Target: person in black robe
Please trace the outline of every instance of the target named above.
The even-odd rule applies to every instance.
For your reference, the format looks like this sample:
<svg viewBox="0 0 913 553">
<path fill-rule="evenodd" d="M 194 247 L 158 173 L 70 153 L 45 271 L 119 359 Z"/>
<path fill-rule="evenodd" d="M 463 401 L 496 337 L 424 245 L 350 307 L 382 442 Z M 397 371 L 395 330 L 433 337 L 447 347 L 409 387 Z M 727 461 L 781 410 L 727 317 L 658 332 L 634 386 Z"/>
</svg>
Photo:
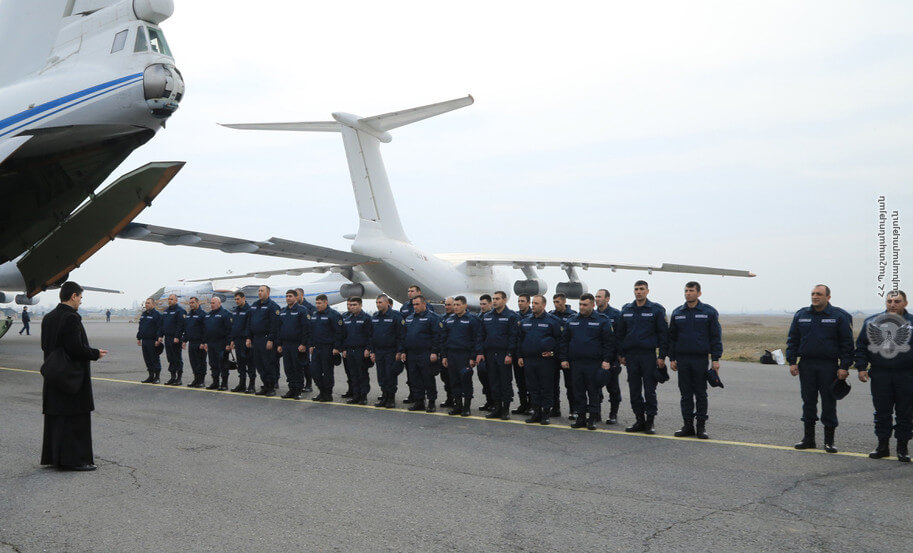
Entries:
<svg viewBox="0 0 913 553">
<path fill-rule="evenodd" d="M 108 351 L 90 348 L 86 333 L 77 310 L 82 300 L 83 289 L 76 283 L 68 281 L 62 285 L 60 292 L 61 303 L 42 320 L 41 339 L 45 360 L 57 347 L 62 347 L 75 366 L 82 370 L 82 383 L 76 394 L 69 394 L 44 382 L 42 398 L 45 421 L 41 465 L 52 465 L 65 469 L 86 471 L 95 469 L 92 447 L 90 414 L 94 407 L 90 376 L 90 363 L 106 355 Z"/>
</svg>

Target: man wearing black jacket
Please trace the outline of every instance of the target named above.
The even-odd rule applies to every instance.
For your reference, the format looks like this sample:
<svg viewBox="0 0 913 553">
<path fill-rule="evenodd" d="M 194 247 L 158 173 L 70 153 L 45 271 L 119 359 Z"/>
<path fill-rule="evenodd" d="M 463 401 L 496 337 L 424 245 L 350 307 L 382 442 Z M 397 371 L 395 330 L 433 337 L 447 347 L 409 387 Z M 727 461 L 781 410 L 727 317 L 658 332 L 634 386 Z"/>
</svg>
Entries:
<svg viewBox="0 0 913 553">
<path fill-rule="evenodd" d="M 45 421 L 41 465 L 52 465 L 71 470 L 88 471 L 95 470 L 91 439 L 91 427 L 90 414 L 94 407 L 90 376 L 90 362 L 107 355 L 107 350 L 90 348 L 84 328 L 77 310 L 81 303 L 83 289 L 74 282 L 65 282 L 60 289 L 61 303 L 42 320 L 41 340 L 45 359 L 57 348 L 63 348 L 73 365 L 83 372 L 82 383 L 75 394 L 69 394 L 45 382 L 43 386 L 42 399 Z"/>
</svg>

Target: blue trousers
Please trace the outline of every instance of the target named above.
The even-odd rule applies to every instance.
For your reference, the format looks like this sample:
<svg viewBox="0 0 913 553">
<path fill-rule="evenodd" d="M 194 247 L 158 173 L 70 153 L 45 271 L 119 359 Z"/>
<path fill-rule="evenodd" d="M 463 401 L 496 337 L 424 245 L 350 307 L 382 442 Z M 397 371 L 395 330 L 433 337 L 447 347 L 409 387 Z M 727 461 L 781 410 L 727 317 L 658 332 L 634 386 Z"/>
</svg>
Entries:
<svg viewBox="0 0 913 553">
<path fill-rule="evenodd" d="M 382 392 L 386 394 L 396 394 L 398 386 L 398 374 L 396 370 L 396 365 L 400 363 L 395 361 L 396 353 L 394 349 L 377 349 L 375 352 L 375 366 L 377 374 L 377 380 Z"/>
<path fill-rule="evenodd" d="M 486 363 L 488 370 L 489 384 L 493 401 L 510 403 L 513 398 L 512 364 L 504 364 L 504 360 L 506 356 L 506 352 L 493 350 L 485 350 Z"/>
<path fill-rule="evenodd" d="M 234 347 L 234 351 L 238 368 L 239 377 L 249 376 L 252 380 L 256 378 L 256 370 L 252 362 L 252 349 L 247 347 L 245 338 L 239 337 L 232 340 Z"/>
<path fill-rule="evenodd" d="M 437 397 L 436 374 L 437 376 L 438 363 L 431 363 L 430 359 L 431 351 L 409 351 L 407 354 L 407 371 L 411 371 L 413 375 L 413 388 L 415 392 L 414 400 L 419 401 L 423 401 L 427 398 L 431 402 L 436 401 Z"/>
<path fill-rule="evenodd" d="M 321 392 L 327 394 L 332 394 L 335 383 L 335 368 L 333 361 L 332 345 L 317 345 L 314 350 L 311 359 L 311 372 L 315 383 Z"/>
<path fill-rule="evenodd" d="M 560 383 L 562 372 L 564 376 L 564 382 L 566 390 L 566 395 L 568 402 L 570 412 L 577 412 L 575 401 L 574 384 L 572 374 L 570 369 L 560 369 L 560 362 L 553 378 L 553 392 L 555 405 L 560 407 Z"/>
<path fill-rule="evenodd" d="M 629 391 L 633 411 L 636 416 L 655 416 L 658 410 L 656 392 L 657 383 L 655 377 L 657 358 L 654 352 L 630 352 L 625 357 L 628 377 Z"/>
<path fill-rule="evenodd" d="M 473 399 L 473 369 L 469 366 L 469 362 L 472 355 L 470 351 L 456 351 L 450 350 L 447 357 L 448 365 L 446 369 L 450 383 L 451 393 L 453 397 L 458 398 Z"/>
<path fill-rule="evenodd" d="M 182 345 L 181 342 L 175 343 L 174 340 L 175 336 L 170 336 L 166 335 L 164 338 L 164 348 L 169 366 L 168 369 L 170 373 L 183 373 Z"/>
<path fill-rule="evenodd" d="M 482 392 L 486 399 L 491 398 L 492 393 L 489 370 L 489 365 L 485 360 L 481 363 L 477 364 L 476 369 L 477 376 L 482 386 Z"/>
<path fill-rule="evenodd" d="M 807 422 L 814 422 L 818 420 L 818 400 L 819 394 L 821 399 L 821 415 L 820 420 L 825 427 L 838 427 L 838 422 L 836 408 L 836 400 L 831 388 L 833 381 L 837 379 L 838 364 L 836 360 L 803 359 L 798 363 L 799 368 L 800 390 L 803 403 L 802 408 L 802 421 Z"/>
<path fill-rule="evenodd" d="M 155 339 L 142 339 L 141 343 L 142 353 L 147 370 L 157 375 L 160 373 L 161 369 L 160 355 L 155 350 Z"/>
<path fill-rule="evenodd" d="M 699 421 L 706 421 L 708 417 L 707 371 L 709 364 L 708 355 L 688 355 L 678 354 L 677 359 L 678 384 L 681 395 L 680 403 L 682 416 L 685 421 L 690 421 L 695 418 Z"/>
<path fill-rule="evenodd" d="M 205 377 L 206 371 L 206 352 L 199 347 L 203 344 L 197 341 L 190 341 L 188 344 L 188 352 L 189 362 L 195 378 L 200 378 Z"/>
<path fill-rule="evenodd" d="M 222 378 L 224 383 L 226 383 L 229 375 L 229 367 L 225 359 L 227 341 L 218 341 L 216 342 L 207 342 L 209 366 L 211 374 L 214 379 Z"/>
<path fill-rule="evenodd" d="M 521 403 L 527 402 L 528 404 L 529 398 L 525 373 L 525 367 L 519 366 L 518 359 L 516 356 L 513 360 L 514 379 L 517 385 L 517 393 Z"/>
<path fill-rule="evenodd" d="M 304 386 L 304 379 L 303 368 L 301 364 L 301 357 L 298 350 L 299 342 L 295 341 L 281 341 L 282 349 L 282 360 L 289 389 L 294 389 L 301 390 Z"/>
<path fill-rule="evenodd" d="M 609 395 L 609 402 L 613 405 L 617 405 L 621 403 L 623 399 L 619 379 L 620 381 L 621 366 L 616 362 L 611 368 L 607 380 L 608 381 L 605 388 Z"/>
<path fill-rule="evenodd" d="M 602 399 L 602 395 L 600 382 L 601 360 L 588 360 L 570 360 L 570 368 L 575 396 L 574 404 L 577 414 L 581 416 L 588 412 L 600 416 L 600 406 Z"/>
<path fill-rule="evenodd" d="M 913 438 L 913 367 L 896 369 L 873 369 L 869 370 L 872 397 L 875 410 L 874 415 L 875 434 L 880 438 L 890 438 L 893 430 L 897 441 L 907 441 Z"/>
<path fill-rule="evenodd" d="M 528 390 L 530 397 L 530 402 L 533 407 L 539 407 L 551 410 L 555 401 L 553 389 L 554 380 L 559 366 L 556 357 L 546 358 L 539 356 L 523 357 Z"/>
<path fill-rule="evenodd" d="M 361 346 L 346 349 L 346 356 L 344 360 L 344 365 L 348 378 L 349 376 L 351 390 L 354 398 L 366 397 L 370 391 L 370 381 L 364 353 L 366 347 Z"/>
<path fill-rule="evenodd" d="M 279 377 L 279 362 L 275 342 L 273 349 L 267 351 L 266 344 L 268 339 L 264 336 L 252 338 L 252 346 L 251 350 L 255 368 L 265 386 L 273 386 L 277 385 Z"/>
</svg>

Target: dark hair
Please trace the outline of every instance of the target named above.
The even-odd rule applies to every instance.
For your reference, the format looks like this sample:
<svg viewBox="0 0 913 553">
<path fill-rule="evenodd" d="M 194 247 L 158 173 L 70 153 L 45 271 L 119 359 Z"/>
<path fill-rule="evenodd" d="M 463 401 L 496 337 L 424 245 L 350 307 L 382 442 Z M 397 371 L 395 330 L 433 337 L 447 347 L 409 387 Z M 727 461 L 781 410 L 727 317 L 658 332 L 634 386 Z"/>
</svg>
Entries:
<svg viewBox="0 0 913 553">
<path fill-rule="evenodd" d="M 823 284 L 819 284 L 815 286 L 815 288 L 820 287 L 824 287 L 825 289 L 825 294 L 826 296 L 830 296 L 831 295 L 831 291 L 829 287 L 826 285 Z"/>
<path fill-rule="evenodd" d="M 487 301 L 491 302 L 492 301 L 492 297 L 488 294 L 484 294 L 479 297 L 479 301 Z"/>
<path fill-rule="evenodd" d="M 65 302 L 70 300 L 73 294 L 81 295 L 83 292 L 83 288 L 74 281 L 66 281 L 61 287 L 59 295 L 61 302 Z"/>
<path fill-rule="evenodd" d="M 698 282 L 694 281 L 690 281 L 685 284 L 685 288 L 693 288 L 697 291 L 700 292 L 701 290 L 701 286 Z"/>
<path fill-rule="evenodd" d="M 467 303 L 467 300 L 465 296 L 460 295 L 453 297 L 453 301 L 465 304 Z"/>
<path fill-rule="evenodd" d="M 295 290 L 291 289 L 290 289 L 288 290 L 287 290 L 285 295 L 291 295 L 295 297 L 297 297 L 297 294 Z"/>
<path fill-rule="evenodd" d="M 261 284 L 260 287 L 264 287 L 267 288 L 268 293 L 271 293 L 271 288 L 270 286 L 265 284 Z"/>
<path fill-rule="evenodd" d="M 376 299 L 379 300 L 383 300 L 387 302 L 387 303 L 391 303 L 390 297 L 385 294 L 379 294 Z"/>
<path fill-rule="evenodd" d="M 529 297 L 529 294 L 519 294 L 521 295 L 517 296 L 517 300 L 519 300 L 521 298 L 526 298 L 526 301 L 530 301 L 532 298 Z"/>
<path fill-rule="evenodd" d="M 540 294 L 537 294 L 533 296 L 533 299 L 537 298 L 541 298 L 544 304 L 547 301 L 544 295 Z"/>
<path fill-rule="evenodd" d="M 610 298 L 611 294 L 610 293 L 607 289 L 602 288 L 597 290 L 597 294 L 599 292 L 604 292 L 606 297 L 609 298 Z"/>
<path fill-rule="evenodd" d="M 245 295 L 243 291 L 242 291 L 239 290 L 234 293 L 234 297 L 245 297 Z"/>
<path fill-rule="evenodd" d="M 886 296 L 891 297 L 896 296 L 900 296 L 902 297 L 904 301 L 907 301 L 907 297 L 904 291 L 900 290 L 890 290 L 886 295 Z"/>
<path fill-rule="evenodd" d="M 416 291 L 421 293 L 422 291 L 421 287 L 420 286 L 416 284 L 413 284 L 409 286 L 408 289 L 413 289 L 413 287 Z"/>
<path fill-rule="evenodd" d="M 323 294 L 320 294 L 315 297 L 315 301 L 327 301 L 328 303 L 328 299 L 327 295 Z"/>
<path fill-rule="evenodd" d="M 634 285 L 635 287 L 640 286 L 645 286 L 643 287 L 649 288 L 649 287 L 648 283 L 644 280 L 637 280 Z"/>
<path fill-rule="evenodd" d="M 413 301 L 417 299 L 421 301 L 422 303 L 426 303 L 426 298 L 422 295 L 421 294 L 413 297 L 412 300 Z"/>
<path fill-rule="evenodd" d="M 584 293 L 579 299 L 579 301 L 595 301 L 595 299 L 594 295 L 589 293 Z"/>
<path fill-rule="evenodd" d="M 557 293 L 553 295 L 553 300 L 555 299 L 562 298 L 566 300 L 567 298 L 567 296 L 563 293 Z"/>
<path fill-rule="evenodd" d="M 507 298 L 507 294 L 503 291 L 497 291 L 492 295 L 496 296 L 500 296 L 502 299 L 506 299 Z"/>
<path fill-rule="evenodd" d="M 188 300 L 188 301 L 191 300 L 195 300 L 199 302 L 199 299 L 195 296 L 191 296 Z"/>
<path fill-rule="evenodd" d="M 357 296 L 352 296 L 347 299 L 347 302 L 355 302 L 359 304 L 360 305 L 362 305 L 363 301 L 361 297 Z"/>
</svg>

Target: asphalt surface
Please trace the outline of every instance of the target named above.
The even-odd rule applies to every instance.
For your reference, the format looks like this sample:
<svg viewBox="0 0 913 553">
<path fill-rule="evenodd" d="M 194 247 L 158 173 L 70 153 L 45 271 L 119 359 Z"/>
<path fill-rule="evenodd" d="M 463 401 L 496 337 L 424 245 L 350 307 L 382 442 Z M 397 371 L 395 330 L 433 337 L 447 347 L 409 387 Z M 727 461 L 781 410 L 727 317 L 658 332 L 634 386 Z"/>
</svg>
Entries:
<svg viewBox="0 0 913 553">
<path fill-rule="evenodd" d="M 548 426 L 468 418 L 139 384 L 145 376 L 133 324 L 91 322 L 86 325 L 93 346 L 112 350 L 109 356 L 93 365 L 96 410 L 93 415 L 94 449 L 99 469 L 91 473 L 64 472 L 38 466 L 42 432 L 39 336 L 6 335 L 0 344 L 0 552 L 78 551 L 286 551 L 291 548 L 321 551 L 641 551 L 648 552 L 759 551 L 909 551 L 912 536 L 913 466 L 890 459 L 874 461 L 864 457 L 874 444 L 869 385 L 852 380 L 853 392 L 839 403 L 838 454 L 790 449 L 801 434 L 799 384 L 783 367 L 724 362 L 721 375 L 727 388 L 710 390 L 709 441 L 670 437 L 680 425 L 676 379 L 660 386 L 657 436 L 623 434 L 620 427 L 632 421 L 626 389 L 619 428 L 600 424 L 600 431 L 569 430 L 565 419 Z M 345 376 L 338 367 L 336 397 L 344 391 Z"/>
</svg>

